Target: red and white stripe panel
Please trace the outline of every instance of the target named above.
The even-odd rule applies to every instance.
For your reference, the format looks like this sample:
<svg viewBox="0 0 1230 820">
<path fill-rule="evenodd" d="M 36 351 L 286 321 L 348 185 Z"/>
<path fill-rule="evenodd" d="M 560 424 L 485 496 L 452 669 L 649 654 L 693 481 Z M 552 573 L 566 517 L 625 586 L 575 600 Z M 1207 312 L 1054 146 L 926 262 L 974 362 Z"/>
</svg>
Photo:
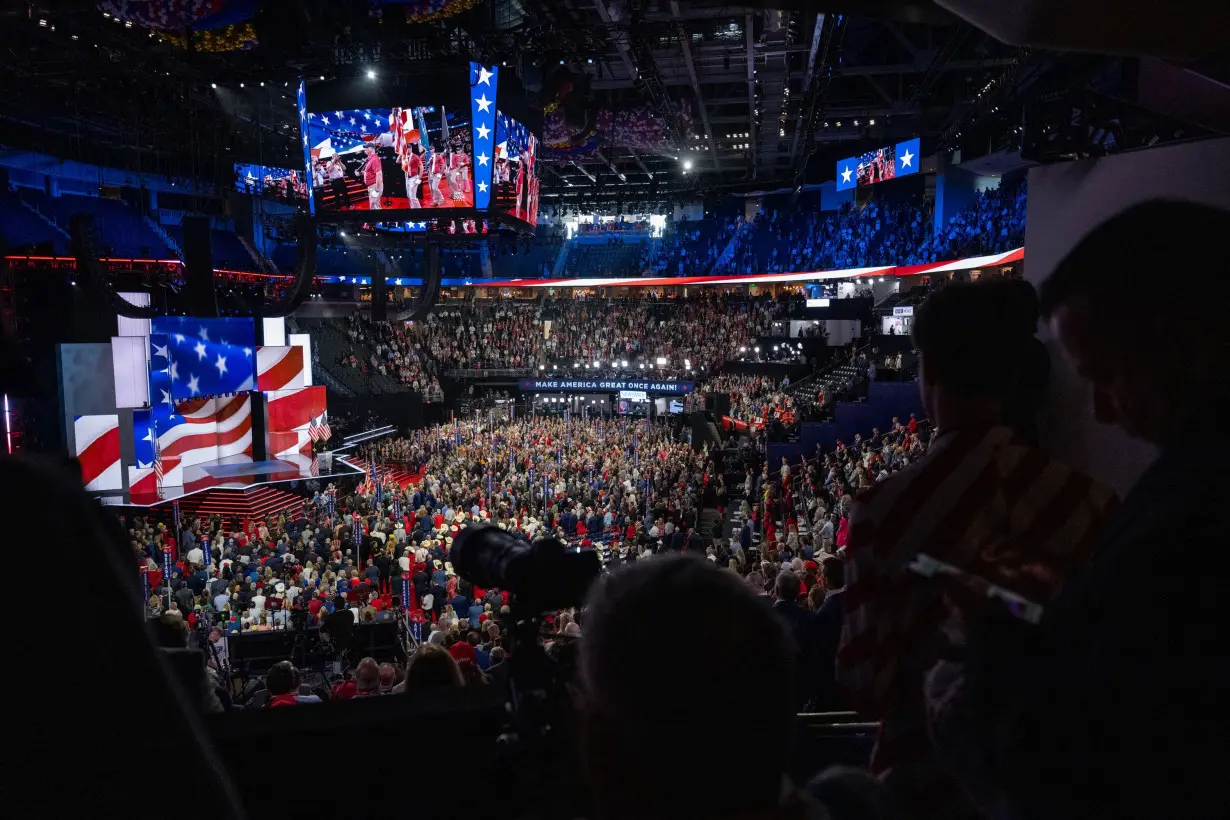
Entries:
<svg viewBox="0 0 1230 820">
<path fill-rule="evenodd" d="M 128 466 L 129 486 L 129 493 L 133 495 L 146 496 L 160 495 L 160 483 L 162 488 L 183 486 L 182 476 L 184 471 L 180 468 L 180 458 L 175 456 L 162 458 L 164 474 L 163 480 L 159 483 L 155 470 L 151 467 Z"/>
<path fill-rule="evenodd" d="M 257 391 L 266 392 L 300 388 L 305 387 L 304 348 L 297 346 L 262 346 L 257 349 Z"/>
<path fill-rule="evenodd" d="M 326 392 L 323 386 L 318 385 L 295 390 L 275 391 L 267 394 L 267 430 L 271 433 L 283 433 L 302 430 L 305 434 L 311 419 L 324 413 L 326 408 Z"/>
<path fill-rule="evenodd" d="M 74 429 L 76 456 L 81 466 L 85 489 L 91 491 L 121 490 L 123 476 L 120 459 L 119 422 L 118 414 L 105 415 L 83 415 L 75 418 Z"/>
<path fill-rule="evenodd" d="M 235 456 L 252 455 L 252 435 L 251 400 L 248 394 L 226 398 L 192 399 L 178 404 L 173 426 L 158 436 L 165 469 L 168 457 L 179 457 L 181 468 Z M 171 476 L 168 469 L 164 483 L 175 487 L 183 483 L 182 475 Z"/>
</svg>

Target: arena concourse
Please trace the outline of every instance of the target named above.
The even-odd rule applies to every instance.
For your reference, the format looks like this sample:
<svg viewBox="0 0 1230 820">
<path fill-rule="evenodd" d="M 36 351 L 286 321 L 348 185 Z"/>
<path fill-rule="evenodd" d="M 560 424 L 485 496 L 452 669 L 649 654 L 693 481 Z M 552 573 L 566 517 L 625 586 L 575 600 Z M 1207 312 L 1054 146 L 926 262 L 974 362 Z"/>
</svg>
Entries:
<svg viewBox="0 0 1230 820">
<path fill-rule="evenodd" d="M 353 811 L 449 816 L 872 820 L 1224 817 L 1217 767 L 1228 744 L 1225 530 L 1215 512 L 1228 490 L 1215 421 L 1228 401 L 1227 340 L 1213 281 L 1230 224 L 1230 120 L 1223 116 L 1230 24 L 1179 5 L 1164 30 L 1132 3 L 1103 31 L 1093 16 L 1057 31 L 1042 3 L 1009 18 L 971 3 L 742 10 L 696 3 L 287 3 L 92 2 L 32 2 L 4 12 L 9 97 L 0 106 L 0 324 L 3 328 L 4 500 L 17 537 L 11 562 L 19 587 L 58 616 L 14 625 L 12 699 L 59 727 L 29 732 L 7 780 L 43 817 L 128 812 L 166 783 L 165 811 L 219 818 Z"/>
</svg>

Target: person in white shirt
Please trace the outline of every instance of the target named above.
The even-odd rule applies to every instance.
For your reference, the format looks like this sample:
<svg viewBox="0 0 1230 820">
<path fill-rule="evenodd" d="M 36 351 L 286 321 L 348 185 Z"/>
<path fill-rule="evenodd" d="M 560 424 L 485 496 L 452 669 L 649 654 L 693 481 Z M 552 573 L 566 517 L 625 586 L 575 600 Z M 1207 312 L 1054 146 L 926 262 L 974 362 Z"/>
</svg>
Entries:
<svg viewBox="0 0 1230 820">
<path fill-rule="evenodd" d="M 203 552 L 201 548 L 197 547 L 194 547 L 189 550 L 186 557 L 189 562 L 190 563 L 198 566 L 203 565 Z"/>
<path fill-rule="evenodd" d="M 253 610 L 257 613 L 263 612 L 267 598 L 262 593 L 258 591 L 256 595 L 252 599 L 252 604 Z"/>
</svg>

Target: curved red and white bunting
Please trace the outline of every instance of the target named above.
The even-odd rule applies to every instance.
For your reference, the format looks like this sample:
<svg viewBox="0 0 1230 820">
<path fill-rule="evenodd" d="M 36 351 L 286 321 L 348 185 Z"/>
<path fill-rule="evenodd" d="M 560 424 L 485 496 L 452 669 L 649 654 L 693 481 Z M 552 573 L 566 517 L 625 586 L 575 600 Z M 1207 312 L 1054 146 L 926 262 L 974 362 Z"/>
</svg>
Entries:
<svg viewBox="0 0 1230 820">
<path fill-rule="evenodd" d="M 304 348 L 300 346 L 262 346 L 257 349 L 257 390 L 263 392 L 301 388 L 305 386 Z"/>
<path fill-rule="evenodd" d="M 122 490 L 122 473 L 120 461 L 119 415 L 84 415 L 74 418 L 74 428 L 76 456 L 81 466 L 83 481 L 87 491 Z"/>
</svg>

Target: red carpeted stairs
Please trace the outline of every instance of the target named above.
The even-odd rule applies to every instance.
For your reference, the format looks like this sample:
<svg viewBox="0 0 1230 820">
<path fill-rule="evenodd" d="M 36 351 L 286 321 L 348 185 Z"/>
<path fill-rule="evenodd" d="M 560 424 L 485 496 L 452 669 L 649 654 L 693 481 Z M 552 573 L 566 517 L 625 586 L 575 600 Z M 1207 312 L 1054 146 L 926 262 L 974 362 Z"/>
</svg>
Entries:
<svg viewBox="0 0 1230 820">
<path fill-rule="evenodd" d="M 181 514 L 187 516 L 192 515 L 206 517 L 216 514 L 223 516 L 223 533 L 229 535 L 231 518 L 259 520 L 284 512 L 297 514 L 303 509 L 304 499 L 300 496 L 268 486 L 259 486 L 249 490 L 227 489 L 218 489 L 192 495 L 180 501 Z"/>
<path fill-rule="evenodd" d="M 419 482 L 422 476 L 422 469 L 417 473 L 409 472 L 403 465 L 389 464 L 382 467 L 378 465 L 376 466 L 382 477 L 387 474 L 395 480 L 404 488 Z M 348 462 L 363 470 L 368 477 L 370 477 L 371 469 L 370 463 L 366 460 L 354 458 L 347 458 Z"/>
</svg>

